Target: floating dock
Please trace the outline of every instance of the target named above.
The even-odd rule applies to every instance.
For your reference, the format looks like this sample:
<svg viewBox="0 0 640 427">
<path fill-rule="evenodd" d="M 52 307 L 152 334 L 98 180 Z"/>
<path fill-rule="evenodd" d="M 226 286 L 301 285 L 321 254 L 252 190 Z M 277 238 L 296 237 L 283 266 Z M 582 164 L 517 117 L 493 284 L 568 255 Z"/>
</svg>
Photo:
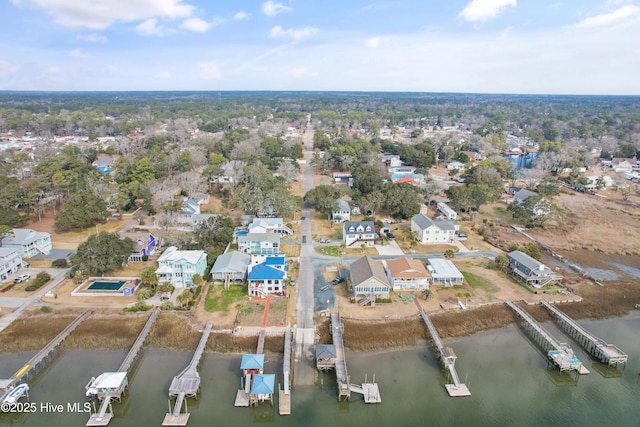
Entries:
<svg viewBox="0 0 640 427">
<path fill-rule="evenodd" d="M 571 337 L 581 345 L 592 355 L 603 363 L 613 366 L 620 366 L 626 364 L 629 356 L 614 345 L 607 343 L 589 332 L 576 322 L 556 307 L 543 300 L 542 305 L 550 311 L 557 320 L 561 328 Z"/>
<path fill-rule="evenodd" d="M 90 416 L 86 426 L 106 426 L 113 417 L 112 400 L 120 402 L 128 387 L 127 371 L 129 370 L 139 353 L 145 340 L 160 312 L 159 310 L 153 310 L 145 325 L 119 368 L 117 372 L 108 372 L 90 380 L 85 387 L 88 396 L 94 396 L 101 402 L 100 409 L 95 413 Z"/>
<path fill-rule="evenodd" d="M 279 415 L 291 415 L 291 398 L 290 379 L 291 357 L 291 345 L 292 334 L 290 328 L 286 328 L 285 334 L 283 368 L 283 389 L 279 389 Z"/>
<path fill-rule="evenodd" d="M 525 311 L 510 301 L 505 301 L 506 305 L 513 309 L 521 320 L 525 329 L 537 344 L 541 346 L 547 353 L 548 357 L 560 371 L 569 371 L 574 370 L 580 374 L 588 374 L 589 372 L 582 364 L 568 344 L 559 342 Z"/>
<path fill-rule="evenodd" d="M 465 384 L 461 383 L 455 367 L 455 363 L 457 356 L 451 347 L 445 347 L 440 338 L 438 333 L 430 319 L 419 303 L 418 299 L 414 295 L 414 301 L 422 318 L 426 325 L 432 338 L 434 346 L 437 351 L 437 355 L 443 365 L 450 373 L 450 374 L 454 384 L 445 384 L 445 387 L 450 397 L 459 397 L 470 396 L 471 394 L 468 388 Z"/>
<path fill-rule="evenodd" d="M 10 378 L 6 380 L 0 380 L 0 401 L 2 401 L 18 384 L 31 377 L 47 364 L 51 360 L 53 355 L 57 350 L 59 346 L 75 329 L 78 325 L 84 321 L 87 317 L 93 313 L 92 311 L 86 311 L 71 323 L 51 341 L 33 357 L 20 369 Z"/>
<path fill-rule="evenodd" d="M 362 394 L 366 403 L 381 403 L 381 398 L 378 385 L 375 381 L 375 375 L 373 382 L 369 383 L 365 378 L 365 383 L 361 385 L 351 384 L 347 369 L 342 331 L 342 326 L 339 313 L 331 313 L 331 325 L 333 345 L 335 346 L 335 359 L 334 366 L 336 374 L 338 390 L 338 401 L 349 400 L 351 396 L 351 392 Z"/>
<path fill-rule="evenodd" d="M 175 397 L 176 398 L 172 412 L 166 414 L 162 424 L 164 426 L 183 426 L 187 424 L 190 415 L 186 407 L 186 398 L 192 397 L 197 399 L 197 394 L 200 389 L 200 377 L 197 368 L 207 343 L 212 327 L 212 323 L 208 322 L 204 330 L 200 341 L 189 364 L 179 375 L 174 377 L 169 388 L 169 397 Z M 185 412 L 182 413 L 183 401 L 185 406 Z"/>
</svg>

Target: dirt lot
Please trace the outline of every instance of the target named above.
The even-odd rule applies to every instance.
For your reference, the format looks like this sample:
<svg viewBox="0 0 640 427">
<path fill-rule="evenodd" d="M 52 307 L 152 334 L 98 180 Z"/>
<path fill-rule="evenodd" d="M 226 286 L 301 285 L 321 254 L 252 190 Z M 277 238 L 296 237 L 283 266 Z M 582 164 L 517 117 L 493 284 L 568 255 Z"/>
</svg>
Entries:
<svg viewBox="0 0 640 427">
<path fill-rule="evenodd" d="M 530 230 L 530 234 L 543 243 L 558 251 L 566 251 L 582 249 L 608 254 L 640 254 L 640 247 L 637 243 L 640 239 L 640 208 L 623 204 L 618 195 L 610 191 L 605 191 L 604 195 L 613 197 L 604 198 L 587 194 L 575 193 L 560 194 L 554 200 L 562 210 L 563 224 L 551 224 L 545 229 Z M 489 229 L 492 236 L 500 246 L 527 241 L 526 238 L 517 237 L 510 228 L 497 226 Z"/>
</svg>

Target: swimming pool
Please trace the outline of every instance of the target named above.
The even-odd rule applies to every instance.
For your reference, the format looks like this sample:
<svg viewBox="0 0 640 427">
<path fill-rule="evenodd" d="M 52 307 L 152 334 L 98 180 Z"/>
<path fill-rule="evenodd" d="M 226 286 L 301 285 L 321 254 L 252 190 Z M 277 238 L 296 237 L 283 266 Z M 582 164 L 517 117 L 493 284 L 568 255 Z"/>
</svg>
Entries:
<svg viewBox="0 0 640 427">
<path fill-rule="evenodd" d="M 101 291 L 119 291 L 126 282 L 127 281 L 94 281 L 86 290 Z"/>
</svg>

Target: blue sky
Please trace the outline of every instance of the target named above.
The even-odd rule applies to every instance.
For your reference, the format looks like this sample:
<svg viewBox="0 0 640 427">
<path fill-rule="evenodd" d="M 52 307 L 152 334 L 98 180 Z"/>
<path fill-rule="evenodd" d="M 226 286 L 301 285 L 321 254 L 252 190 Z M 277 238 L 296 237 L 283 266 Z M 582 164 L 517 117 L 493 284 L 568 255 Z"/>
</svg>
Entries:
<svg viewBox="0 0 640 427">
<path fill-rule="evenodd" d="M 0 16 L 4 17 L 0 33 L 0 90 L 336 90 L 581 94 L 640 94 L 640 7 L 636 1 L 620 0 L 281 0 L 256 1 L 240 0 L 4 0 L 0 5 Z"/>
</svg>

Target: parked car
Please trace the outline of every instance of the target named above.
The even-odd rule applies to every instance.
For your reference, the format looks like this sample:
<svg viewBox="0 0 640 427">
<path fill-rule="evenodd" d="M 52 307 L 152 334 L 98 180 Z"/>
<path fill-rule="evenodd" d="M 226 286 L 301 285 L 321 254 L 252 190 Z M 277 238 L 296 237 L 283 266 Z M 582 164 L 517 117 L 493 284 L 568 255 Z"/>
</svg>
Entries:
<svg viewBox="0 0 640 427">
<path fill-rule="evenodd" d="M 321 238 L 317 241 L 320 243 L 330 243 L 330 239 L 326 238 Z"/>
<path fill-rule="evenodd" d="M 22 274 L 20 275 L 14 279 L 14 283 L 20 283 L 25 281 L 31 278 L 31 275 L 29 274 Z"/>
<path fill-rule="evenodd" d="M 462 238 L 466 238 L 469 236 L 463 231 L 456 231 L 456 233 L 455 233 L 458 237 Z"/>
<path fill-rule="evenodd" d="M 387 232 L 386 235 L 389 240 L 393 240 L 395 237 L 393 233 L 389 232 Z"/>
<path fill-rule="evenodd" d="M 332 285 L 336 285 L 341 283 L 345 281 L 344 277 L 340 276 L 339 276 L 331 282 Z"/>
</svg>

